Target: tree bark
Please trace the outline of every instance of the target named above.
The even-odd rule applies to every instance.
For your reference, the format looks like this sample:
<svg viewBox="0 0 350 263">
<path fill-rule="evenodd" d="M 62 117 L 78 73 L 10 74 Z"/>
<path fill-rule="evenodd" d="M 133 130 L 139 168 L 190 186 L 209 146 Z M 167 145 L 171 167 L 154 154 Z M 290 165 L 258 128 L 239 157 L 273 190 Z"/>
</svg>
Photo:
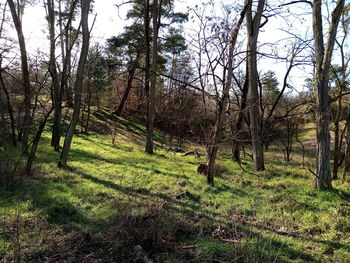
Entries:
<svg viewBox="0 0 350 263">
<path fill-rule="evenodd" d="M 22 144 L 22 153 L 27 153 L 28 149 L 28 145 L 29 135 L 31 123 L 31 116 L 30 112 L 31 106 L 31 90 L 29 70 L 28 65 L 28 61 L 25 41 L 22 28 L 22 23 L 20 15 L 20 11 L 18 5 L 17 8 L 12 0 L 7 0 L 9 5 L 12 17 L 17 34 L 20 49 L 21 59 L 22 79 L 22 83 L 24 90 L 24 118 L 22 128 L 21 140 Z"/>
<path fill-rule="evenodd" d="M 350 106 L 349 104 L 348 113 L 347 127 L 346 140 L 346 148 L 344 162 L 345 163 L 343 173 L 343 181 L 345 181 L 346 177 L 347 176 L 345 175 L 350 173 Z"/>
<path fill-rule="evenodd" d="M 11 100 L 9 93 L 5 85 L 5 83 L 2 76 L 2 72 L 0 72 L 0 86 L 2 90 L 3 90 L 5 95 L 6 101 L 4 101 L 3 106 L 5 109 L 5 104 L 10 118 L 11 132 L 12 142 L 13 146 L 15 146 L 17 145 L 16 134 L 15 126 L 15 122 Z"/>
<path fill-rule="evenodd" d="M 265 169 L 264 165 L 263 144 L 262 146 L 261 130 L 259 116 L 259 106 L 258 83 L 257 60 L 257 42 L 259 31 L 261 18 L 265 4 L 265 0 L 259 0 L 258 5 L 255 15 L 253 19 L 252 12 L 252 0 L 248 0 L 247 22 L 248 39 L 247 50 L 247 61 L 249 84 L 248 100 L 250 120 L 250 127 L 251 133 L 253 154 L 254 166 L 254 171 L 261 171 Z"/>
<path fill-rule="evenodd" d="M 316 116 L 317 138 L 316 161 L 316 187 L 322 190 L 331 188 L 330 161 L 330 141 L 329 126 L 330 112 L 328 86 L 329 74 L 331 60 L 338 26 L 344 5 L 345 0 L 338 0 L 335 8 L 333 12 L 330 26 L 326 49 L 324 46 L 322 12 L 322 0 L 314 0 L 312 7 L 313 31 L 315 47 L 316 69 L 315 79 L 317 96 L 316 99 Z"/>
<path fill-rule="evenodd" d="M 342 106 L 342 86 L 340 89 L 340 95 L 338 99 L 338 104 L 336 116 L 334 122 L 335 127 L 334 134 L 334 149 L 333 168 L 333 175 L 332 179 L 334 179 L 334 180 L 338 178 L 339 160 L 341 148 L 340 150 L 340 122 Z"/>
<path fill-rule="evenodd" d="M 346 61 L 346 57 L 344 49 L 346 40 L 347 40 L 348 34 L 347 26 L 348 22 L 347 19 L 350 18 L 343 13 L 341 17 L 341 22 L 343 34 L 341 41 L 335 40 L 340 52 L 341 58 L 341 69 L 340 67 L 341 75 L 340 80 L 335 73 L 336 78 L 336 82 L 338 85 L 340 90 L 339 92 L 338 105 L 338 109 L 336 114 L 335 123 L 335 128 L 334 151 L 333 174 L 333 179 L 338 179 L 338 174 L 339 166 L 341 166 L 340 156 L 341 152 L 343 137 L 343 133 L 340 132 L 340 124 L 342 113 L 343 91 L 346 90 L 346 72 L 350 59 Z"/>
<path fill-rule="evenodd" d="M 0 88 L 0 145 L 2 145 L 7 141 L 6 138 L 7 131 L 5 115 L 5 101 L 4 97 L 2 93 L 2 91 Z M 1 167 L 0 168 L 0 173 L 1 171 Z M 1 165 L 1 162 L 0 164 Z"/>
<path fill-rule="evenodd" d="M 89 73 L 88 75 L 87 88 L 87 112 L 86 121 L 84 129 L 84 133 L 87 134 L 88 134 L 89 125 L 91 113 L 91 103 L 92 93 L 91 89 L 90 84 L 91 77 Z"/>
<path fill-rule="evenodd" d="M 62 105 L 60 95 L 60 86 L 59 79 L 57 71 L 56 62 L 55 50 L 56 46 L 55 33 L 55 9 L 53 0 L 47 0 L 47 17 L 49 28 L 50 49 L 50 53 L 49 70 L 52 80 L 53 94 L 54 118 L 53 128 L 52 135 L 51 144 L 54 148 L 55 151 L 59 151 L 60 142 L 61 122 L 61 109 Z"/>
<path fill-rule="evenodd" d="M 154 0 L 152 8 L 153 13 L 152 14 L 153 25 L 152 48 L 152 59 L 150 79 L 150 87 L 149 91 L 147 95 L 147 112 L 146 135 L 146 146 L 145 151 L 149 154 L 153 154 L 153 125 L 154 121 L 155 99 L 155 93 L 157 77 L 156 73 L 157 69 L 158 61 L 158 35 L 160 23 L 160 17 L 161 19 L 160 11 L 158 3 L 158 0 Z"/>
<path fill-rule="evenodd" d="M 145 4 L 144 23 L 145 45 L 145 92 L 147 104 L 147 110 L 148 110 L 150 89 L 150 75 L 151 69 L 150 56 L 151 52 L 150 45 L 150 2 L 149 0 L 145 0 Z M 147 141 L 148 143 L 148 138 L 146 135 L 146 146 L 145 151 L 148 152 L 150 146 L 148 146 Z M 148 116 L 147 117 L 147 121 L 146 125 L 147 133 L 148 134 L 149 127 L 148 126 Z M 153 141 L 151 143 L 153 146 Z"/>
<path fill-rule="evenodd" d="M 247 2 L 240 14 L 240 17 L 236 25 L 231 34 L 231 40 L 229 44 L 229 50 L 227 66 L 227 78 L 224 84 L 222 96 L 218 105 L 217 117 L 216 120 L 214 133 L 211 145 L 209 146 L 208 157 L 208 169 L 207 180 L 208 184 L 214 186 L 215 164 L 217 154 L 220 141 L 221 141 L 223 126 L 224 128 L 226 110 L 228 102 L 229 96 L 229 91 L 231 87 L 232 83 L 233 75 L 233 62 L 234 52 L 238 36 L 239 30 L 243 22 L 247 8 Z"/>
<path fill-rule="evenodd" d="M 74 102 L 73 115 L 70 124 L 68 128 L 58 164 L 59 167 L 67 167 L 67 162 L 68 156 L 70 149 L 72 140 L 79 118 L 81 102 L 82 92 L 84 73 L 85 66 L 87 58 L 89 46 L 89 42 L 90 34 L 88 26 L 88 17 L 90 5 L 91 0 L 81 0 L 81 17 L 82 33 L 83 37 L 81 51 L 77 71 L 75 93 Z"/>
<path fill-rule="evenodd" d="M 245 110 L 247 105 L 248 85 L 248 79 L 247 70 L 246 72 L 246 76 L 245 81 L 243 85 L 242 92 L 240 107 L 239 112 L 235 126 L 232 123 L 231 128 L 233 138 L 232 151 L 232 160 L 237 163 L 241 163 L 240 152 L 241 142 L 240 144 L 241 136 L 241 130 L 242 132 Z"/>
<path fill-rule="evenodd" d="M 53 108 L 46 113 L 46 114 L 41 122 L 35 135 L 33 139 L 32 144 L 31 150 L 28 156 L 28 158 L 26 164 L 25 173 L 26 175 L 30 175 L 32 167 L 36 152 L 37 152 L 37 148 L 39 144 L 41 137 L 47 122 L 47 120 L 52 112 Z"/>
<path fill-rule="evenodd" d="M 127 101 L 129 94 L 132 88 L 132 83 L 134 79 L 135 76 L 136 66 L 132 66 L 130 70 L 128 71 L 128 75 L 127 86 L 125 91 L 123 95 L 117 110 L 114 113 L 115 115 L 120 116 L 122 115 L 126 101 Z M 138 54 L 137 57 L 139 57 Z M 138 61 L 138 58 L 137 59 Z"/>
</svg>

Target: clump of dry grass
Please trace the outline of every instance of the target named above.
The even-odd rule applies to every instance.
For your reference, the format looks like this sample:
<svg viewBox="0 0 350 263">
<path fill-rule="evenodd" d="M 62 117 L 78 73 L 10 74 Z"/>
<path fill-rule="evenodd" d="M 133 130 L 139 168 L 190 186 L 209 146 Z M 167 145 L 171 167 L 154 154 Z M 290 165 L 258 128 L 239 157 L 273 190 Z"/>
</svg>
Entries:
<svg viewBox="0 0 350 263">
<path fill-rule="evenodd" d="M 226 166 L 224 162 L 217 160 L 215 164 L 215 168 L 216 172 L 217 175 L 228 174 L 230 173 L 230 169 Z"/>
</svg>

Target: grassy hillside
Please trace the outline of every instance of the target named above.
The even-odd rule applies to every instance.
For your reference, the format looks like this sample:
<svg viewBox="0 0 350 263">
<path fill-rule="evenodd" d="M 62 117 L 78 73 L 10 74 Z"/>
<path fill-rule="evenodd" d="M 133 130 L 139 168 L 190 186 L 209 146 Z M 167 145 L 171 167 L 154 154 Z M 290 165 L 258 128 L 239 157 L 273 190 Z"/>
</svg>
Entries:
<svg viewBox="0 0 350 263">
<path fill-rule="evenodd" d="M 301 156 L 295 153 L 291 164 L 285 163 L 277 148 L 272 147 L 267 154 L 267 171 L 255 174 L 251 172 L 251 159 L 244 159 L 244 171 L 222 152 L 218 165 L 219 170 L 215 187 L 207 186 L 205 177 L 196 173 L 198 164 L 205 161 L 162 149 L 164 142 L 159 134 L 155 135 L 159 143 L 154 156 L 145 154 L 142 147 L 144 127 L 129 120 L 112 118 L 103 112 L 95 115 L 94 126 L 101 134 L 79 135 L 74 138 L 69 160 L 70 170 L 57 169 L 56 164 L 59 155 L 49 147 L 50 137 L 49 131 L 43 135 L 32 177 L 28 178 L 17 178 L 15 186 L 0 190 L 0 258 L 5 262 L 11 262 L 17 254 L 23 262 L 142 262 L 137 259 L 149 257 L 154 262 L 350 262 L 350 200 L 349 183 L 335 182 L 335 190 L 331 192 L 320 192 L 314 189 L 312 174 L 301 166 Z M 111 137 L 111 129 L 116 135 L 114 146 Z M 306 156 L 308 163 L 312 163 L 312 156 Z"/>
</svg>

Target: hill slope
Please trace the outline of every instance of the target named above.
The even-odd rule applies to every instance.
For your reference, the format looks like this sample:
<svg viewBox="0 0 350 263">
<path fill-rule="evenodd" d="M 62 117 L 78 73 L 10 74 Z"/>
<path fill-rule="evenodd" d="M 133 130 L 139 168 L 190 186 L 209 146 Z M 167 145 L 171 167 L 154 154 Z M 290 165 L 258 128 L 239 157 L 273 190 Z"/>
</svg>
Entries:
<svg viewBox="0 0 350 263">
<path fill-rule="evenodd" d="M 105 111 L 95 114 L 94 125 L 102 134 L 78 135 L 74 139 L 69 159 L 70 171 L 56 168 L 58 154 L 49 147 L 50 133 L 45 133 L 39 149 L 33 177 L 18 179 L 16 185 L 0 191 L 1 226 L 0 231 L 0 256 L 6 263 L 19 256 L 23 262 L 146 262 L 147 257 L 155 262 L 350 262 L 350 210 L 348 184 L 336 183 L 338 190 L 331 192 L 319 192 L 313 189 L 312 175 L 295 162 L 288 164 L 280 160 L 280 155 L 272 150 L 266 154 L 274 161 L 267 161 L 267 171 L 256 174 L 244 172 L 223 153 L 220 162 L 220 172 L 217 177 L 215 187 L 207 186 L 205 177 L 196 173 L 197 165 L 203 161 L 180 153 L 168 152 L 160 147 L 162 137 L 156 134 L 159 144 L 154 155 L 147 155 L 143 150 L 144 127 L 129 120 L 109 116 Z M 244 159 L 244 169 L 251 171 L 251 160 Z M 113 145 L 110 134 L 111 129 L 116 136 Z M 295 154 L 294 160 L 301 159 Z M 107 120 L 109 125 L 103 126 Z"/>
</svg>

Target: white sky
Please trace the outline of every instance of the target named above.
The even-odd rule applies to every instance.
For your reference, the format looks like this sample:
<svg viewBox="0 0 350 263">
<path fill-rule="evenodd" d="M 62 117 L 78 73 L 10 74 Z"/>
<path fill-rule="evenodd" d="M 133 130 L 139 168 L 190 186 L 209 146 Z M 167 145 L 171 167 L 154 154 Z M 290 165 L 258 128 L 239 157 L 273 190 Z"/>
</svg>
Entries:
<svg viewBox="0 0 350 263">
<path fill-rule="evenodd" d="M 123 18 L 125 18 L 126 12 L 126 8 L 121 8 L 119 9 L 115 6 L 116 0 L 95 0 L 93 14 L 91 14 L 89 18 L 90 26 L 96 14 L 96 20 L 92 32 L 92 41 L 97 41 L 95 42 L 103 41 L 112 36 L 122 32 L 125 22 L 123 22 Z M 38 48 L 42 49 L 44 45 L 47 49 L 50 43 L 47 41 L 47 35 L 44 31 L 47 27 L 47 22 L 45 19 L 45 10 L 42 3 L 35 6 L 26 6 L 23 21 L 23 29 L 29 51 L 34 51 Z"/>
<path fill-rule="evenodd" d="M 106 39 L 122 32 L 124 26 L 128 23 L 125 19 L 127 10 L 130 5 L 125 5 L 118 9 L 115 4 L 122 1 L 114 0 L 95 0 L 93 14 L 89 16 L 90 24 L 96 13 L 96 21 L 92 33 L 92 42 L 99 42 L 104 43 Z M 49 42 L 47 37 L 47 33 L 44 32 L 47 27 L 47 22 L 45 19 L 45 11 L 42 3 L 41 6 L 36 5 L 36 7 L 26 6 L 23 21 L 24 32 L 27 43 L 29 53 L 35 54 L 38 49 L 44 51 L 49 49 Z M 273 43 L 279 40 L 282 36 L 287 34 L 282 33 L 278 29 L 285 26 L 283 19 L 271 18 L 267 24 L 262 30 L 259 36 L 259 41 L 262 43 L 268 42 Z M 270 59 L 259 62 L 259 69 L 264 71 L 271 70 L 275 71 L 281 83 L 286 69 L 286 63 L 278 63 Z M 311 8 L 304 4 L 297 9 L 301 17 L 305 18 L 303 25 L 297 17 L 293 22 L 293 27 L 304 34 L 308 29 L 310 32 L 311 22 L 311 15 L 305 15 L 306 11 Z M 310 74 L 306 74 L 305 71 L 295 69 L 292 73 L 293 79 L 293 83 L 300 90 L 306 78 L 310 77 Z M 201 0 L 191 0 L 190 2 L 185 0 L 175 0 L 175 7 L 176 11 L 186 11 L 189 4 L 193 7 L 197 4 L 201 4 Z M 16 39 L 16 35 L 12 32 L 13 37 Z M 311 73 L 310 69 L 306 70 Z"/>
<path fill-rule="evenodd" d="M 131 22 L 125 21 L 127 10 L 130 6 L 130 4 L 126 4 L 118 8 L 115 4 L 122 1 L 114 0 L 95 0 L 94 5 L 93 14 L 90 15 L 89 20 L 90 26 L 96 14 L 96 20 L 92 32 L 92 41 L 104 41 L 108 38 L 116 35 L 122 32 L 125 25 Z M 45 19 L 45 10 L 42 3 L 35 6 L 26 6 L 23 21 L 23 28 L 25 37 L 27 41 L 29 50 L 35 51 L 37 48 L 41 48 L 50 44 L 46 41 L 46 33 L 42 32 L 47 26 L 47 22 Z M 184 0 L 177 0 L 176 10 L 186 11 L 186 7 L 190 4 Z M 191 3 L 194 4 L 200 0 L 192 0 Z M 6 0 L 0 0 L 1 2 Z"/>
</svg>

